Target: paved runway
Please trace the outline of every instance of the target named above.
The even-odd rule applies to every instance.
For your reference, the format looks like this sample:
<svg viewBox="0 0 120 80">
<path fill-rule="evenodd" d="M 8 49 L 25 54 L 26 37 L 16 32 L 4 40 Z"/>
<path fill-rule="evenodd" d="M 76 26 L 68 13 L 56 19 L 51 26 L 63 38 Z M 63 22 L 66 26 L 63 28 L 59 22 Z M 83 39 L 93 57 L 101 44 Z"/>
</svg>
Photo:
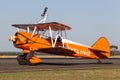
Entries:
<svg viewBox="0 0 120 80">
<path fill-rule="evenodd" d="M 120 68 L 120 58 L 116 58 L 106 59 L 101 60 L 102 62 L 102 64 L 97 64 L 97 60 L 91 59 L 74 58 L 42 58 L 43 62 L 40 64 L 32 66 L 28 65 L 20 65 L 18 64 L 16 59 L 15 58 L 13 59 L 14 58 L 10 59 L 4 59 L 6 58 L 2 59 L 1 57 L 0 62 L 0 72 L 11 72 L 26 71 L 33 71 L 48 70 L 55 70 L 66 69 L 64 70 L 71 69 L 94 69 L 98 68 L 99 69 L 104 68 L 108 69 L 109 68 Z"/>
</svg>

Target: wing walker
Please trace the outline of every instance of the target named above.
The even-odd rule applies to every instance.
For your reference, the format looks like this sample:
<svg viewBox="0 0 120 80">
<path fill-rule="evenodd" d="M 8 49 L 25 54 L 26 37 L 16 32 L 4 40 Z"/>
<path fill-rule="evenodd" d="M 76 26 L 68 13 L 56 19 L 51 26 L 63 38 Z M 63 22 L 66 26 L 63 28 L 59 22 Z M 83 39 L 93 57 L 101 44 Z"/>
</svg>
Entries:
<svg viewBox="0 0 120 80">
<path fill-rule="evenodd" d="M 18 30 L 15 34 L 16 35 L 11 36 L 10 39 L 15 47 L 23 50 L 23 54 L 17 56 L 17 60 L 20 65 L 33 64 L 41 63 L 43 61 L 40 58 L 34 55 L 34 52 L 40 52 L 52 54 L 59 55 L 69 56 L 76 57 L 89 58 L 93 59 L 97 59 L 99 64 L 100 63 L 101 63 L 100 59 L 110 58 L 110 46 L 108 40 L 104 37 L 100 37 L 92 46 L 88 46 L 72 41 L 67 39 L 67 36 L 66 31 L 71 30 L 71 26 L 70 28 L 69 26 L 59 22 L 46 22 L 46 21 L 48 14 L 47 10 L 48 8 L 46 7 L 42 15 L 42 20 L 38 21 L 37 23 L 31 24 L 15 24 L 11 25 L 13 26 L 19 29 Z"/>
</svg>

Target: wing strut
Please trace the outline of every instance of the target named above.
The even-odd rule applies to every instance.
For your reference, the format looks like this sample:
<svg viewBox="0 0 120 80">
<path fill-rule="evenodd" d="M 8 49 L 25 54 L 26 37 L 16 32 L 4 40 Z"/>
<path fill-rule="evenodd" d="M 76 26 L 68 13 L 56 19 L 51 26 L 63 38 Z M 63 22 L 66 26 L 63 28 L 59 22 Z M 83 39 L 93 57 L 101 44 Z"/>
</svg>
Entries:
<svg viewBox="0 0 120 80">
<path fill-rule="evenodd" d="M 49 26 L 50 37 L 51 39 L 52 47 L 54 47 L 53 40 L 51 27 Z"/>
<path fill-rule="evenodd" d="M 32 33 L 32 38 L 37 28 L 36 25 Z"/>
<path fill-rule="evenodd" d="M 29 25 L 27 28 L 27 32 L 29 33 L 30 32 Z"/>
<path fill-rule="evenodd" d="M 53 45 L 55 47 L 57 40 L 59 36 L 57 33 L 57 37 L 56 35 L 55 41 Z"/>
</svg>

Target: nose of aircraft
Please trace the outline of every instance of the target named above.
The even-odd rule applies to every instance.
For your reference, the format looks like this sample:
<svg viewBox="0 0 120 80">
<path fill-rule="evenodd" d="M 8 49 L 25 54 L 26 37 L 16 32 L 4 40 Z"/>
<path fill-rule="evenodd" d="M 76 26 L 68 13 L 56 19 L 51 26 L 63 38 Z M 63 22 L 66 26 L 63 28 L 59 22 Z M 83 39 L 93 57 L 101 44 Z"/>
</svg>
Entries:
<svg viewBox="0 0 120 80">
<path fill-rule="evenodd" d="M 12 37 L 11 35 L 9 40 L 14 41 L 12 42 L 16 41 L 16 36 L 13 35 Z"/>
</svg>

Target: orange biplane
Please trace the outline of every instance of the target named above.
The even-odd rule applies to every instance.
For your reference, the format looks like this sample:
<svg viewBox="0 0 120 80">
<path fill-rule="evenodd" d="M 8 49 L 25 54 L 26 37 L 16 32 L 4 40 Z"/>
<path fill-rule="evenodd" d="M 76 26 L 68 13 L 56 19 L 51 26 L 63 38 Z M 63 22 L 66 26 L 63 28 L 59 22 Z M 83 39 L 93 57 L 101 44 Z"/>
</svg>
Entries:
<svg viewBox="0 0 120 80">
<path fill-rule="evenodd" d="M 34 52 L 43 52 L 58 55 L 70 56 L 75 57 L 81 57 L 86 58 L 97 59 L 99 64 L 100 63 L 101 63 L 100 59 L 109 58 L 110 56 L 110 46 L 108 40 L 104 37 L 99 38 L 91 47 L 75 42 L 72 41 L 67 39 L 67 36 L 66 31 L 71 29 L 72 28 L 64 24 L 57 22 L 45 22 L 47 17 L 47 8 L 45 8 L 45 10 L 42 16 L 43 16 L 43 19 L 37 23 L 33 24 L 13 24 L 14 27 L 18 28 L 18 31 L 14 34 L 16 35 L 11 36 L 10 39 L 13 43 L 16 48 L 19 48 L 23 50 L 23 55 L 18 55 L 17 59 L 19 64 L 21 65 L 30 64 L 34 64 L 42 62 L 42 60 L 36 56 L 35 57 Z"/>
</svg>

